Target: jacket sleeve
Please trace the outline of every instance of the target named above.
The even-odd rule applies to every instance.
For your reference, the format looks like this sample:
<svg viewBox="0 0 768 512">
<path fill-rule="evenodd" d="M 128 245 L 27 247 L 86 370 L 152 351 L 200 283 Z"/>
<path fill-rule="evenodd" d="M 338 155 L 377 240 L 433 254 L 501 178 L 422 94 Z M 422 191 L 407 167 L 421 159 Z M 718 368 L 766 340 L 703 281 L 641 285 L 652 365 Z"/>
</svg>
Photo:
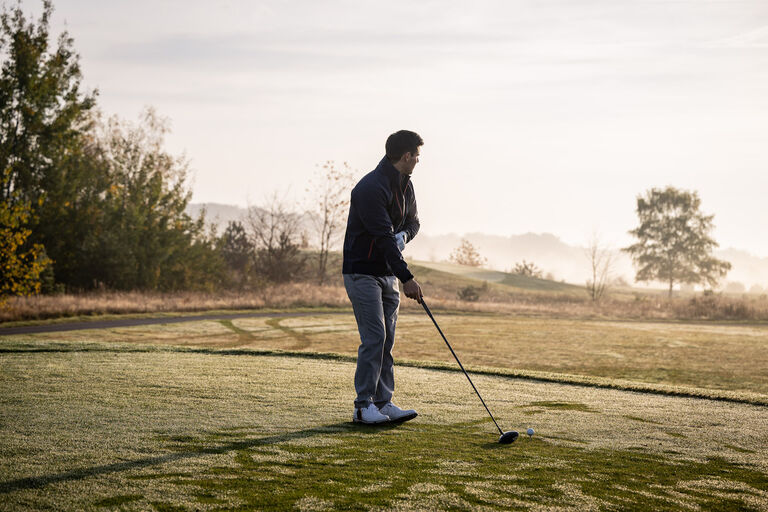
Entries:
<svg viewBox="0 0 768 512">
<path fill-rule="evenodd" d="M 412 190 L 411 200 L 408 207 L 408 214 L 404 224 L 403 230 L 407 233 L 407 241 L 410 242 L 417 234 L 420 227 L 420 223 L 418 217 L 417 205 L 414 191 L 412 183 L 409 181 L 408 185 Z"/>
<path fill-rule="evenodd" d="M 351 201 L 358 212 L 364 228 L 374 237 L 376 247 L 383 253 L 388 264 L 394 274 L 404 283 L 413 278 L 413 274 L 408 270 L 407 265 L 397 245 L 391 220 L 386 208 L 386 191 L 379 187 L 369 185 L 365 187 L 356 187 L 351 193 Z"/>
</svg>

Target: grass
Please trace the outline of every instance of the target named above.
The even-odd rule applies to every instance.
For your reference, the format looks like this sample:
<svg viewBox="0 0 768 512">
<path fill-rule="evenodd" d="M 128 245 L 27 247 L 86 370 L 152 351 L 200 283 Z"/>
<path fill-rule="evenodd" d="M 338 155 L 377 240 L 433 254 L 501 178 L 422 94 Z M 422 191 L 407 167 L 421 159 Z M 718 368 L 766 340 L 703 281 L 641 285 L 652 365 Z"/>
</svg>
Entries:
<svg viewBox="0 0 768 512">
<path fill-rule="evenodd" d="M 488 288 L 489 293 L 503 295 L 516 292 L 521 293 L 528 292 L 531 296 L 535 296 L 537 292 L 557 292 L 563 296 L 582 298 L 585 293 L 582 287 L 566 283 L 528 276 L 523 276 L 510 273 L 460 265 L 446 262 L 427 262 L 419 261 L 412 264 L 414 271 L 425 284 L 433 284 L 437 286 L 451 284 L 456 288 L 471 285 L 477 285 L 477 281 L 485 281 L 489 283 Z"/>
<path fill-rule="evenodd" d="M 768 349 L 768 325 L 720 325 L 686 322 L 625 322 L 522 317 L 480 314 L 457 314 L 436 312 L 438 322 L 464 364 L 477 367 L 504 369 L 544 380 L 560 380 L 567 374 L 572 382 L 603 379 L 620 380 L 660 387 L 677 386 L 768 395 Z M 278 314 L 273 317 L 235 319 L 223 322 L 213 321 L 30 335 L 27 339 L 36 340 L 132 342 L 219 348 L 244 348 L 345 354 L 354 358 L 357 352 L 359 337 L 352 313 L 346 313 L 299 317 L 282 317 Z M 425 314 L 400 313 L 395 351 L 398 359 L 454 364 L 453 358 Z"/>
<path fill-rule="evenodd" d="M 16 338 L 3 340 L 0 363 L 0 494 L 7 509 L 108 510 L 336 510 L 368 508 L 387 510 L 522 510 L 556 508 L 644 510 L 737 509 L 765 510 L 768 499 L 768 438 L 765 407 L 479 375 L 473 378 L 504 429 L 535 427 L 537 434 L 505 447 L 496 443 L 497 432 L 461 374 L 417 367 L 397 367 L 397 402 L 419 409 L 420 418 L 397 427 L 360 427 L 349 422 L 354 364 L 344 359 L 283 356 L 191 352 L 182 347 L 106 342 L 47 342 Z M 238 335 L 226 326 L 213 322 L 212 330 Z M 34 351 L 46 347 L 58 352 Z"/>
<path fill-rule="evenodd" d="M 597 304 L 590 301 L 581 286 L 446 263 L 410 262 L 410 266 L 422 286 L 431 305 L 441 306 L 444 310 L 509 314 L 551 318 L 647 319 L 666 320 L 685 319 L 768 322 L 768 297 L 706 296 L 680 296 L 670 300 L 661 292 L 626 288 L 613 288 L 606 299 Z M 301 282 L 267 286 L 256 290 L 176 293 L 98 291 L 89 293 L 11 298 L 8 308 L 0 309 L 0 322 L 5 325 L 44 320 L 53 321 L 60 318 L 85 319 L 94 316 L 122 314 L 141 315 L 185 314 L 213 310 L 273 310 L 305 308 L 349 309 L 349 302 L 342 284 L 340 256 L 335 254 L 331 256 L 328 284 L 321 286 L 316 284 L 316 279 L 306 272 Z M 459 291 L 471 287 L 479 292 L 479 300 L 475 302 L 458 300 Z M 416 310 L 420 307 L 412 301 L 403 300 L 403 310 Z"/>
</svg>

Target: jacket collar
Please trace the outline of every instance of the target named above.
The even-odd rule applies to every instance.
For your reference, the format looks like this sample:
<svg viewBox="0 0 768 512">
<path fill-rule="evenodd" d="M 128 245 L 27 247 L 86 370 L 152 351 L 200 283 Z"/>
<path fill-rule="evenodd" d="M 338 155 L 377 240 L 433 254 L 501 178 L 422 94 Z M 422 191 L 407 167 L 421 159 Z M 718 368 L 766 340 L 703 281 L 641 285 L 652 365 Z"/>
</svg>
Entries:
<svg viewBox="0 0 768 512">
<path fill-rule="evenodd" d="M 376 168 L 385 175 L 392 186 L 400 187 L 410 179 L 410 176 L 405 176 L 400 173 L 389 160 L 385 155 Z"/>
</svg>

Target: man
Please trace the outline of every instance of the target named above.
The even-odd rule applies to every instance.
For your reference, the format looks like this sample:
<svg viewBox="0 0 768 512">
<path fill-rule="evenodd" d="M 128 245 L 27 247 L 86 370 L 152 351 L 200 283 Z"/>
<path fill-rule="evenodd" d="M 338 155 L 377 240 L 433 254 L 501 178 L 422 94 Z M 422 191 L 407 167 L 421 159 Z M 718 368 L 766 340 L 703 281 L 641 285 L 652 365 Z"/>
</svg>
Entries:
<svg viewBox="0 0 768 512">
<path fill-rule="evenodd" d="M 352 190 L 349 214 L 343 249 L 343 276 L 346 290 L 352 304 L 361 340 L 355 377 L 354 421 L 369 424 L 409 421 L 417 416 L 416 410 L 403 410 L 392 403 L 394 380 L 392 351 L 400 299 L 397 279 L 402 282 L 405 295 L 421 303 L 422 292 L 401 254 L 405 244 L 414 238 L 420 228 L 414 191 L 410 177 L 419 158 L 423 140 L 418 134 L 403 129 L 389 136 L 385 145 L 386 155 L 374 170 L 362 178 Z"/>
</svg>

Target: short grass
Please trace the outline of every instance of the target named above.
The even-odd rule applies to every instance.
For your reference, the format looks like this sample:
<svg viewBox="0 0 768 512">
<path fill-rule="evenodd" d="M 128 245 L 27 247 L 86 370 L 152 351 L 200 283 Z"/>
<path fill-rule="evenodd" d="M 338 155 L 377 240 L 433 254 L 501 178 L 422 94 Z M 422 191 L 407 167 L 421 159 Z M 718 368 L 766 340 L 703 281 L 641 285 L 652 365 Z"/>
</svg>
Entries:
<svg viewBox="0 0 768 512">
<path fill-rule="evenodd" d="M 768 326 L 681 322 L 606 321 L 506 316 L 487 314 L 460 314 L 435 312 L 439 324 L 464 363 L 478 366 L 626 380 L 647 383 L 768 394 Z M 244 318 L 231 320 L 119 328 L 109 330 L 43 334 L 28 336 L 31 340 L 94 341 L 128 342 L 228 348 L 237 347 L 335 353 L 356 356 L 359 339 L 353 315 L 349 312 L 301 317 Z M 400 313 L 395 354 L 400 359 L 454 363 L 452 357 L 427 316 L 422 313 Z"/>
<path fill-rule="evenodd" d="M 294 356 L 190 352 L 178 347 L 112 342 L 50 342 L 26 339 L 4 339 L 0 359 L 0 490 L 3 509 L 100 510 L 449 510 L 537 510 L 551 508 L 610 510 L 768 510 L 768 411 L 765 407 L 479 375 L 474 378 L 504 429 L 535 427 L 537 434 L 504 447 L 495 443 L 498 434 L 461 374 L 415 367 L 397 368 L 397 402 L 420 410 L 418 419 L 397 427 L 366 428 L 350 423 L 354 363 L 306 354 Z M 265 324 L 242 329 L 254 334 L 284 335 Z M 206 335 L 235 334 L 227 325 L 212 324 Z"/>
</svg>

